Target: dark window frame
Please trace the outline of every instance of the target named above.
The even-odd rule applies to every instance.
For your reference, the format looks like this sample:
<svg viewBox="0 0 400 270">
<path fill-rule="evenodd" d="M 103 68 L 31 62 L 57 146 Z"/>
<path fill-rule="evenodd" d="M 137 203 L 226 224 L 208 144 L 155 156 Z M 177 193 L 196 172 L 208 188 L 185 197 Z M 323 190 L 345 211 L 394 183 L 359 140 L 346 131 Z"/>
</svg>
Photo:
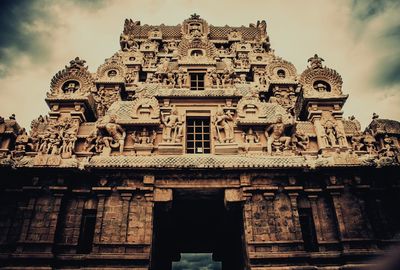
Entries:
<svg viewBox="0 0 400 270">
<path fill-rule="evenodd" d="M 211 134 L 210 117 L 188 116 L 186 120 L 186 153 L 191 154 L 211 154 Z"/>
<path fill-rule="evenodd" d="M 205 72 L 200 71 L 196 71 L 194 72 L 189 72 L 190 80 L 190 90 L 196 91 L 200 91 L 205 90 Z"/>
</svg>

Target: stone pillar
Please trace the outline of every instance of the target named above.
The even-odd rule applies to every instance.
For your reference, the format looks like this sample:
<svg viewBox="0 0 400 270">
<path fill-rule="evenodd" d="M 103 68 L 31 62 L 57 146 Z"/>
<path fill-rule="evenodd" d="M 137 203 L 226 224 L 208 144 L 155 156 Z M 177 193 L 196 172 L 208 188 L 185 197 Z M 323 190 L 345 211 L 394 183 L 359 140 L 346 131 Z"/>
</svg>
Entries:
<svg viewBox="0 0 400 270">
<path fill-rule="evenodd" d="M 102 237 L 103 219 L 104 215 L 105 203 L 106 196 L 111 190 L 110 188 L 106 187 L 93 187 L 93 191 L 95 191 L 97 196 L 98 204 L 96 216 L 96 220 L 94 238 L 93 244 L 94 244 L 93 248 L 93 252 L 97 253 L 100 252 L 98 244 L 102 243 L 101 242 Z"/>
<path fill-rule="evenodd" d="M 344 239 L 346 231 L 345 224 L 343 218 L 341 206 L 340 202 L 340 198 L 341 194 L 343 191 L 344 186 L 327 186 L 327 188 L 329 192 L 332 199 L 334 211 L 338 227 L 338 232 L 339 240 L 340 240 Z"/>
<path fill-rule="evenodd" d="M 290 192 L 289 195 L 290 200 L 292 209 L 293 221 L 294 228 L 295 232 L 295 236 L 296 240 L 300 240 L 302 239 L 302 235 L 300 223 L 299 218 L 297 203 L 297 198 L 299 194 L 296 192 Z"/>
<path fill-rule="evenodd" d="M 323 230 L 321 226 L 319 214 L 318 203 L 317 205 L 318 195 L 316 194 L 308 194 L 308 198 L 310 203 L 313 219 L 314 222 L 316 235 L 317 241 L 319 244 L 322 240 L 323 241 L 324 236 L 323 235 Z"/>
<path fill-rule="evenodd" d="M 121 242 L 125 242 L 127 241 L 128 227 L 128 223 L 130 218 L 129 215 L 130 211 L 129 211 L 132 195 L 131 193 L 123 193 L 121 194 L 122 204 L 122 215 L 120 229 L 120 240 Z"/>
</svg>

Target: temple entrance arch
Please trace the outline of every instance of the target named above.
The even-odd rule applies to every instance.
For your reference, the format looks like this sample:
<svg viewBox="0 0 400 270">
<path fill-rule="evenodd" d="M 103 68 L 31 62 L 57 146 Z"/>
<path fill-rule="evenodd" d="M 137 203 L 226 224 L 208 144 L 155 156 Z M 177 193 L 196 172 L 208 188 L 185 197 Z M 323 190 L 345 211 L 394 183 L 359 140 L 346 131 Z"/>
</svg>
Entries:
<svg viewBox="0 0 400 270">
<path fill-rule="evenodd" d="M 221 262 L 222 270 L 243 270 L 244 266 L 242 237 L 243 233 L 243 228 L 242 207 L 240 206 L 226 208 L 224 204 L 224 189 L 177 189 L 173 191 L 173 201 L 167 204 L 163 203 L 156 203 L 154 210 L 154 224 L 152 258 L 152 270 L 171 270 L 172 262 L 180 261 L 180 253 L 212 253 L 213 260 L 217 262 Z"/>
</svg>

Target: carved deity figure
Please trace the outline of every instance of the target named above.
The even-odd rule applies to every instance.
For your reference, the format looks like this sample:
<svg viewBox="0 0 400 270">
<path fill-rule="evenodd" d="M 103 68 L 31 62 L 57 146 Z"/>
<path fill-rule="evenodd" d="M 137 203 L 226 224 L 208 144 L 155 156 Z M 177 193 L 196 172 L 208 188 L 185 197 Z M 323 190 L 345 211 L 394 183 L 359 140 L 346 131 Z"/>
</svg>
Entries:
<svg viewBox="0 0 400 270">
<path fill-rule="evenodd" d="M 65 85 L 65 87 L 63 89 L 64 93 L 67 94 L 72 94 L 76 92 L 79 88 L 79 84 L 73 81 L 72 81 Z"/>
<path fill-rule="evenodd" d="M 36 143 L 38 144 L 37 151 L 43 154 L 57 155 L 61 155 L 62 158 L 66 159 L 72 156 L 77 138 L 78 124 L 69 116 L 61 118 L 57 121 L 53 121 L 49 123 L 45 129 L 40 133 L 35 130 L 32 134 L 32 144 L 31 148 L 37 148 L 33 145 Z M 36 124 L 39 125 L 43 118 L 41 116 Z"/>
<path fill-rule="evenodd" d="M 325 132 L 321 135 L 324 141 L 324 145 L 327 147 L 336 147 L 338 146 L 343 147 L 347 146 L 347 142 L 346 137 L 343 131 L 338 125 L 338 124 L 330 120 L 329 120 L 323 125 L 324 131 Z"/>
<path fill-rule="evenodd" d="M 337 135 L 335 130 L 334 123 L 330 121 L 329 121 L 325 123 L 324 128 L 325 134 L 323 134 L 324 141 L 326 146 L 330 147 L 334 147 L 338 145 L 337 142 Z"/>
<path fill-rule="evenodd" d="M 177 111 L 176 108 L 173 108 L 170 115 L 166 116 L 162 114 L 162 115 L 161 119 L 164 126 L 163 133 L 163 141 L 169 143 L 179 143 L 181 142 L 184 120 L 182 120 Z"/>
<path fill-rule="evenodd" d="M 252 128 L 250 128 L 247 133 L 243 133 L 242 135 L 245 143 L 252 144 L 259 143 L 260 141 L 259 135 L 255 132 L 254 132 Z"/>
<path fill-rule="evenodd" d="M 268 77 L 266 71 L 261 69 L 257 69 L 256 72 L 256 73 L 258 77 L 258 81 L 259 85 L 263 86 L 267 85 L 268 81 Z"/>
<path fill-rule="evenodd" d="M 217 70 L 212 70 L 208 72 L 207 72 L 206 76 L 207 84 L 214 88 L 219 88 L 221 84 L 221 79 L 219 75 L 216 71 Z"/>
<path fill-rule="evenodd" d="M 238 68 L 244 69 L 249 68 L 250 64 L 250 62 L 247 53 L 239 52 L 237 55 L 237 59 L 234 59 L 235 67 Z"/>
<path fill-rule="evenodd" d="M 352 136 L 351 143 L 353 150 L 358 151 L 362 150 L 362 149 L 364 145 L 363 141 L 364 137 L 361 133 L 362 132 L 356 131 L 354 135 Z"/>
<path fill-rule="evenodd" d="M 306 151 L 309 145 L 309 136 L 302 131 L 296 131 L 292 136 L 291 141 L 293 149 L 296 150 L 299 146 L 302 150 Z"/>
<path fill-rule="evenodd" d="M 231 86 L 233 81 L 232 77 L 233 73 L 234 72 L 231 72 L 227 69 L 225 69 L 223 74 L 222 75 L 221 81 L 222 83 L 222 87 L 225 88 Z"/>
<path fill-rule="evenodd" d="M 74 134 L 66 133 L 65 133 L 63 137 L 62 143 L 60 149 L 60 153 L 63 158 L 69 158 L 72 156 L 73 150 L 75 146 L 75 143 L 77 139 L 75 135 Z"/>
<path fill-rule="evenodd" d="M 164 78 L 163 83 L 165 85 L 169 87 L 170 88 L 174 88 L 175 86 L 175 74 L 171 72 L 168 73 L 166 78 Z"/>
<path fill-rule="evenodd" d="M 322 93 L 327 91 L 327 87 L 326 85 L 322 83 L 318 83 L 315 87 L 315 88 L 318 92 Z"/>
<path fill-rule="evenodd" d="M 127 84 L 131 84 L 135 82 L 136 82 L 137 78 L 137 71 L 129 71 L 126 75 L 125 80 Z"/>
<path fill-rule="evenodd" d="M 267 139 L 267 153 L 271 156 L 274 149 L 277 153 L 281 153 L 283 149 L 284 150 L 288 149 L 291 139 L 289 136 L 285 136 L 285 131 L 288 125 L 284 124 L 283 122 L 282 115 L 279 114 L 275 123 L 268 126 L 265 130 L 265 135 Z"/>
<path fill-rule="evenodd" d="M 108 134 L 111 138 L 113 140 L 108 140 L 108 142 L 106 142 L 106 147 L 117 148 L 119 148 L 119 152 L 122 153 L 124 148 L 124 145 L 126 134 L 125 130 L 118 124 L 116 122 L 116 117 L 115 115 L 111 115 L 108 122 L 104 125 L 104 127 Z"/>
<path fill-rule="evenodd" d="M 146 127 L 143 127 L 142 131 L 139 132 L 135 131 L 131 134 L 131 136 L 133 140 L 136 144 L 143 144 L 141 145 L 148 144 L 146 145 L 150 144 L 153 145 L 155 141 L 156 135 L 156 131 L 154 130 L 150 133 L 147 129 Z"/>
<path fill-rule="evenodd" d="M 376 140 L 374 136 L 373 136 L 371 131 L 366 129 L 364 137 L 364 142 L 366 150 L 370 155 L 376 154 Z"/>
<path fill-rule="evenodd" d="M 85 152 L 94 152 L 96 149 L 96 143 L 99 136 L 100 135 L 98 129 L 96 128 L 85 138 L 85 142 L 84 143 L 83 148 Z"/>
<path fill-rule="evenodd" d="M 252 128 L 248 128 L 250 129 L 246 132 L 248 133 L 243 132 L 242 135 L 245 145 L 244 148 L 245 152 L 248 152 L 251 145 L 252 146 L 260 142 L 260 138 L 256 131 L 255 133 Z"/>
<path fill-rule="evenodd" d="M 325 60 L 323 59 L 316 54 L 314 56 L 308 59 L 308 62 L 310 62 L 310 65 L 312 69 L 314 69 L 323 68 L 322 63 Z"/>
<path fill-rule="evenodd" d="M 278 104 L 285 108 L 287 112 L 293 115 L 294 111 L 293 112 L 296 100 L 296 96 L 295 96 L 293 88 L 289 88 L 289 91 L 285 90 L 280 90 L 278 86 L 274 91 L 274 96 L 272 96 L 269 100 L 269 102 Z"/>
<path fill-rule="evenodd" d="M 392 158 L 396 156 L 396 152 L 397 154 L 399 151 L 395 145 L 394 142 L 394 140 L 386 134 L 384 138 L 383 139 L 383 147 L 378 151 L 379 155 L 383 157 L 387 157 Z"/>
<path fill-rule="evenodd" d="M 25 129 L 26 128 L 22 128 L 19 132 L 15 142 L 15 150 L 18 151 L 26 151 L 26 149 L 28 145 L 29 141 L 29 137 Z"/>
<path fill-rule="evenodd" d="M 217 139 L 220 143 L 232 143 L 234 140 L 233 119 L 233 116 L 231 111 L 224 112 L 222 108 L 219 108 L 215 116 L 214 123 L 216 131 Z"/>
<path fill-rule="evenodd" d="M 132 36 L 125 34 L 121 34 L 120 38 L 120 42 L 121 48 L 123 51 L 133 51 L 137 50 L 138 46 L 136 42 L 134 40 Z"/>
<path fill-rule="evenodd" d="M 96 109 L 99 116 L 103 116 L 107 110 L 112 104 L 113 103 L 118 100 L 119 96 L 119 91 L 115 89 L 111 89 L 102 87 L 98 90 L 97 95 L 94 96 L 96 101 L 97 101 L 97 105 Z"/>
<path fill-rule="evenodd" d="M 186 74 L 180 69 L 177 74 L 176 76 L 176 80 L 177 82 L 178 88 L 182 88 L 186 87 L 186 86 L 188 79 L 188 75 Z"/>
<path fill-rule="evenodd" d="M 161 58 L 159 63 L 157 67 L 156 73 L 166 73 L 168 72 L 169 60 L 168 58 Z"/>
</svg>

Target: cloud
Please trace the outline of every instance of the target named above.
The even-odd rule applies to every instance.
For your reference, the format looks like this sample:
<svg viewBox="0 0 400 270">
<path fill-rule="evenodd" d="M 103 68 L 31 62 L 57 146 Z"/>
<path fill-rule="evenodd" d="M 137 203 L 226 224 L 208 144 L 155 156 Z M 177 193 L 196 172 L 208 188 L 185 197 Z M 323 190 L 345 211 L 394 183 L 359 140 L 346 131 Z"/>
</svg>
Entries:
<svg viewBox="0 0 400 270">
<path fill-rule="evenodd" d="M 399 5 L 399 2 L 396 0 L 383 0 L 379 1 L 373 0 L 353 0 L 352 7 L 352 9 L 354 13 L 359 20 L 368 20 L 384 12 L 389 8 L 391 8 Z"/>
<path fill-rule="evenodd" d="M 49 45 L 44 37 L 49 29 L 44 27 L 46 21 L 50 24 L 55 23 L 51 15 L 47 13 L 46 5 L 40 6 L 38 1 L 26 1 L 22 0 L 8 1 L 0 1 L 0 28 L 2 32 L 0 36 L 0 57 L 1 61 L 0 68 L 0 76 L 4 77 L 7 75 L 14 64 L 14 60 L 16 56 L 23 54 L 27 55 L 35 60 L 42 58 L 46 59 L 48 55 L 46 52 L 49 47 Z"/>
<path fill-rule="evenodd" d="M 397 18 L 400 11 L 400 2 L 396 0 L 386 0 L 382 1 L 366 0 L 354 0 L 352 6 L 352 12 L 354 24 L 352 28 L 356 35 L 360 40 L 360 42 L 365 42 L 369 43 L 371 47 L 375 49 L 373 53 L 376 54 L 377 59 L 376 63 L 378 67 L 372 77 L 372 82 L 375 86 L 380 87 L 384 90 L 393 86 L 398 86 L 400 89 L 400 77 L 399 73 L 400 65 L 400 48 L 398 45 L 400 42 L 400 23 Z"/>
<path fill-rule="evenodd" d="M 0 28 L 2 32 L 0 36 L 0 78 L 8 75 L 20 67 L 17 60 L 21 57 L 26 57 L 32 62 L 37 63 L 49 61 L 54 51 L 52 44 L 55 32 L 61 27 L 64 19 L 57 16 L 53 11 L 57 5 L 54 1 L 46 0 L 32 0 L 28 1 L 22 0 L 4 0 L 0 2 Z M 104 0 L 91 0 L 83 1 L 75 0 L 68 4 L 63 4 L 63 14 L 66 18 L 70 15 L 68 11 L 74 6 L 93 11 L 105 6 L 104 5 Z"/>
</svg>

